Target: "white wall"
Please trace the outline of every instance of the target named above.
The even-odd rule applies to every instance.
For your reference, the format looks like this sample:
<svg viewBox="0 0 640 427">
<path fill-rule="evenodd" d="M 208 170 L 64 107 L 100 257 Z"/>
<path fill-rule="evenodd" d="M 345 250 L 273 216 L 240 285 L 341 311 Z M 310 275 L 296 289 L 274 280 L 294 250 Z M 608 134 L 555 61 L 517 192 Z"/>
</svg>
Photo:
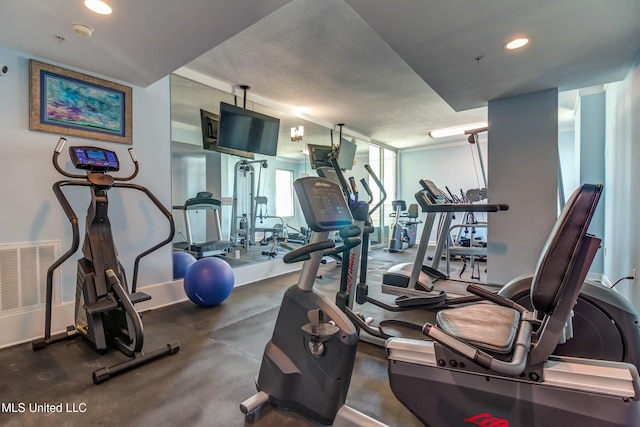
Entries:
<svg viewBox="0 0 640 427">
<path fill-rule="evenodd" d="M 640 224 L 637 219 L 640 208 L 640 196 L 637 191 L 640 181 L 640 144 L 638 138 L 640 130 L 640 54 L 623 81 L 607 85 L 606 94 L 606 119 L 605 168 L 606 172 L 605 189 L 606 199 L 605 204 L 604 275 L 612 281 L 630 275 L 633 269 L 640 270 Z M 634 282 L 627 280 L 620 283 L 616 289 L 629 298 L 636 308 L 640 310 L 640 296 L 639 281 Z"/>
<path fill-rule="evenodd" d="M 484 183 L 476 146 L 469 144 L 466 137 L 461 137 L 460 141 L 449 143 L 444 146 L 438 146 L 431 148 L 405 150 L 398 153 L 398 177 L 399 191 L 398 198 L 404 200 L 407 204 L 416 203 L 415 194 L 422 189 L 418 182 L 422 179 L 428 179 L 432 181 L 441 189 L 446 192 L 445 186 L 449 187 L 452 193 L 459 196 L 461 188 L 465 193 L 468 189 L 484 187 Z M 479 135 L 479 143 L 485 167 L 487 167 L 487 133 Z M 418 225 L 418 238 L 422 233 L 422 225 Z M 482 222 L 487 219 L 480 214 L 477 219 Z M 420 213 L 420 219 L 424 220 L 425 214 Z M 435 241 L 435 236 L 433 232 L 430 241 Z"/>
<path fill-rule="evenodd" d="M 558 137 L 558 143 L 559 159 L 561 167 L 563 182 L 565 197 L 564 203 L 579 185 L 579 169 L 576 169 L 576 164 L 575 160 L 577 156 L 575 146 L 576 146 L 575 133 L 572 129 L 571 131 L 560 131 Z"/>
<path fill-rule="evenodd" d="M 29 131 L 29 56 L 0 47 L 0 61 L 9 67 L 9 74 L 0 78 L 0 144 L 2 151 L 0 158 L 0 198 L 3 202 L 1 244 L 60 240 L 62 253 L 71 246 L 71 228 L 51 189 L 54 182 L 64 178 L 55 171 L 51 163 L 53 151 L 60 135 Z M 165 78 L 147 88 L 133 87 L 133 147 L 139 159 L 140 173 L 133 181 L 150 189 L 167 208 L 171 202 L 169 102 L 169 79 Z M 168 232 L 167 221 L 140 191 L 113 189 L 110 193 L 110 218 L 119 255 L 131 281 L 134 257 L 153 244 L 165 238 Z M 42 309 L 31 313 L 0 317 L 0 330 L 7 331 L 0 339 L 0 347 L 9 343 L 30 338 L 42 333 L 43 327 Z M 172 280 L 171 250 L 168 246 L 141 260 L 139 283 L 140 287 Z M 121 174 L 126 175 L 132 171 L 132 165 L 127 151 L 128 145 L 67 137 L 68 145 L 93 145 L 116 151 L 122 164 Z M 73 301 L 75 293 L 76 255 L 62 266 L 61 281 L 63 302 Z M 65 191 L 80 220 L 81 233 L 84 228 L 84 218 L 90 198 L 86 189 L 76 188 Z M 74 320 L 64 314 L 54 325 L 54 330 L 61 330 Z M 72 170 L 66 149 L 61 158 L 67 170 Z"/>
<path fill-rule="evenodd" d="M 465 190 L 475 188 L 484 187 L 483 179 L 476 147 L 466 141 L 466 137 L 462 137 L 460 141 L 430 148 L 404 150 L 399 153 L 399 172 L 398 181 L 400 185 L 399 197 L 410 203 L 415 201 L 414 194 L 420 190 L 419 179 L 429 179 L 445 192 L 445 185 L 455 194 L 459 196 L 460 189 Z M 487 165 L 487 134 L 481 134 L 479 143 L 486 168 Z"/>
<path fill-rule="evenodd" d="M 577 156 L 580 164 L 579 173 L 580 183 L 604 183 L 605 179 L 605 130 L 606 126 L 605 119 L 605 94 L 601 92 L 592 94 L 581 96 L 576 116 L 580 118 L 579 134 L 581 139 L 575 143 L 579 149 Z M 589 227 L 588 232 L 596 236 L 604 237 L 604 208 L 606 201 L 606 192 L 601 197 Z M 591 265 L 590 272 L 599 274 L 603 273 L 603 251 L 598 251 Z"/>
<path fill-rule="evenodd" d="M 488 282 L 502 285 L 519 275 L 533 273 L 542 248 L 557 216 L 558 112 L 558 99 L 557 90 L 548 90 L 534 93 L 491 101 L 488 106 L 489 120 L 489 174 L 490 188 L 489 201 L 495 203 L 507 203 L 510 207 L 508 211 L 488 216 Z"/>
</svg>

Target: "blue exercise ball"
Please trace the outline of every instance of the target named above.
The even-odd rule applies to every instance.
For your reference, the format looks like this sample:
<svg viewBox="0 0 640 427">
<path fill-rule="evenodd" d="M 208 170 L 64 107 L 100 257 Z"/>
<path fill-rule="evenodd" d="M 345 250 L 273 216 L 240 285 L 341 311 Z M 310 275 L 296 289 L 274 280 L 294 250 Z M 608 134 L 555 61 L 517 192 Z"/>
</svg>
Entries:
<svg viewBox="0 0 640 427">
<path fill-rule="evenodd" d="M 225 300 L 230 294 L 234 286 L 235 279 L 233 271 L 229 264 L 219 258 L 213 257 L 203 258 L 194 263 L 187 271 L 184 278 L 184 289 L 186 294 L 191 301 L 198 305 L 207 307 L 216 306 Z"/>
<path fill-rule="evenodd" d="M 173 251 L 173 279 L 179 279 L 184 277 L 187 271 L 197 260 L 194 256 L 187 252 L 181 251 Z"/>
</svg>

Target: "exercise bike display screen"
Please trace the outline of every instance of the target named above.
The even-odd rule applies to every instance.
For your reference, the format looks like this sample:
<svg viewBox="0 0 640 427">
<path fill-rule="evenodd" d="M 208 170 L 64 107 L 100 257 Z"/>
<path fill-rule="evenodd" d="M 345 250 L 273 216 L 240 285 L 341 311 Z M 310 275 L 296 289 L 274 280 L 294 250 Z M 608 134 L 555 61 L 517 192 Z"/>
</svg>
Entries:
<svg viewBox="0 0 640 427">
<path fill-rule="evenodd" d="M 116 153 L 112 151 L 95 147 L 70 147 L 70 156 L 74 166 L 78 169 L 90 170 L 95 172 L 118 171 L 119 169 L 119 162 Z"/>
<path fill-rule="evenodd" d="M 317 232 L 338 230 L 352 225 L 353 220 L 350 212 L 343 195 L 340 186 L 324 178 L 308 177 L 298 179 L 294 183 L 294 187 L 307 223 L 312 230 Z"/>
</svg>

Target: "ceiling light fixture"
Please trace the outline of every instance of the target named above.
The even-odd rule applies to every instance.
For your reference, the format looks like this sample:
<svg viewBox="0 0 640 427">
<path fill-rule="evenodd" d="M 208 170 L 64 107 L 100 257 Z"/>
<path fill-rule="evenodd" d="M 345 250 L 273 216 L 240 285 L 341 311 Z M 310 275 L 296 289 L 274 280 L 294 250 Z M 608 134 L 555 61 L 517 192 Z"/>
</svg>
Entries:
<svg viewBox="0 0 640 427">
<path fill-rule="evenodd" d="M 93 33 L 94 29 L 89 26 L 84 24 L 78 23 L 73 23 L 72 25 L 72 29 L 78 34 L 84 37 L 90 37 Z"/>
<path fill-rule="evenodd" d="M 300 125 L 300 126 L 291 128 L 291 141 L 300 141 L 303 139 L 304 135 L 304 126 Z"/>
<path fill-rule="evenodd" d="M 99 0 L 85 0 L 84 5 L 90 10 L 96 13 L 103 15 L 108 15 L 112 13 L 112 8 L 108 4 L 103 1 Z"/>
<path fill-rule="evenodd" d="M 477 122 L 468 124 L 451 127 L 438 129 L 427 132 L 431 138 L 440 138 L 444 137 L 460 135 L 464 135 L 465 131 L 487 127 L 487 122 Z"/>
<path fill-rule="evenodd" d="M 528 38 L 524 37 L 519 37 L 510 41 L 504 45 L 505 49 L 510 50 L 518 49 L 528 44 L 529 40 Z"/>
</svg>

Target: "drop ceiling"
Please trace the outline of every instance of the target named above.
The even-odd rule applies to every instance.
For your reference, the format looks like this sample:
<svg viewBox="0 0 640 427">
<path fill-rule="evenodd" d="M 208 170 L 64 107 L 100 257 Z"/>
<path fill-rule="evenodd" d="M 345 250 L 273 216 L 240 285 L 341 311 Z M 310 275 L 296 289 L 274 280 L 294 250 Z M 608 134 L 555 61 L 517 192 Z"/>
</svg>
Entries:
<svg viewBox="0 0 640 427">
<path fill-rule="evenodd" d="M 556 87 L 562 92 L 622 80 L 640 51 L 640 2 L 633 0 L 483 0 L 404 0 L 398 3 L 385 0 L 190 0 L 186 2 L 163 0 L 110 0 L 114 13 L 106 18 L 87 11 L 80 0 L 3 0 L 0 4 L 0 46 L 142 87 L 146 87 L 180 68 L 233 85 L 250 84 L 252 93 L 289 107 L 304 107 L 307 115 L 327 124 L 345 123 L 347 128 L 372 140 L 401 149 L 434 143 L 425 133 L 434 128 L 486 120 L 488 100 Z M 531 37 L 530 44 L 518 52 L 506 52 L 502 45 L 516 34 Z M 80 22 L 96 30 L 89 39 L 75 34 L 70 25 Z"/>
</svg>

